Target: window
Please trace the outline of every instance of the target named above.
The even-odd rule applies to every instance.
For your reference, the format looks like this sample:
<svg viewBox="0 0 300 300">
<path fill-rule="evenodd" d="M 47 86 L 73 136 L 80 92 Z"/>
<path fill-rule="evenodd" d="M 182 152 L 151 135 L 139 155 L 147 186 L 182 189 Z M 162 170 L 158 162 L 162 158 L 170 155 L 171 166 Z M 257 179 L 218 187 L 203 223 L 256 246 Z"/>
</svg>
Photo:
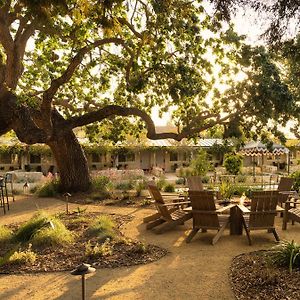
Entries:
<svg viewBox="0 0 300 300">
<path fill-rule="evenodd" d="M 35 154 L 30 154 L 30 163 L 36 164 L 40 164 L 41 162 L 41 155 Z"/>
<path fill-rule="evenodd" d="M 7 153 L 3 153 L 2 152 L 1 157 L 0 159 L 1 163 L 6 164 L 10 164 L 11 162 L 11 154 Z"/>
<path fill-rule="evenodd" d="M 121 162 L 126 162 L 126 155 L 124 154 L 119 154 L 118 157 L 118 161 Z"/>
<path fill-rule="evenodd" d="M 187 152 L 183 152 L 183 161 L 187 161 L 189 157 L 188 158 L 188 153 Z"/>
<path fill-rule="evenodd" d="M 126 162 L 135 161 L 135 155 L 134 153 L 122 154 L 122 153 L 118 155 L 118 161 L 121 162 Z"/>
<path fill-rule="evenodd" d="M 99 163 L 97 162 L 101 162 L 101 155 L 96 153 L 92 153 L 92 162 Z"/>
<path fill-rule="evenodd" d="M 126 161 L 135 161 L 135 154 L 134 153 L 130 153 L 126 155 Z"/>
<path fill-rule="evenodd" d="M 178 161 L 178 153 L 172 152 L 170 152 L 170 161 Z"/>
</svg>

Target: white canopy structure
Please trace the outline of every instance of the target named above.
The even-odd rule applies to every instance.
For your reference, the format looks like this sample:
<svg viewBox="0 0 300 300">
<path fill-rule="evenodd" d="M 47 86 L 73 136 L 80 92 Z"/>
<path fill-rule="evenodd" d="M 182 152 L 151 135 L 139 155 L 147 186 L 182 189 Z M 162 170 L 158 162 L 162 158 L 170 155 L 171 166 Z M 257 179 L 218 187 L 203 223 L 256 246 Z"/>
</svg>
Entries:
<svg viewBox="0 0 300 300">
<path fill-rule="evenodd" d="M 260 156 L 268 154 L 277 155 L 287 154 L 289 153 L 289 149 L 288 149 L 282 145 L 274 143 L 271 149 L 268 149 L 267 145 L 262 143 L 261 141 L 254 141 L 247 143 L 240 151 L 241 154 L 247 156 Z"/>
</svg>

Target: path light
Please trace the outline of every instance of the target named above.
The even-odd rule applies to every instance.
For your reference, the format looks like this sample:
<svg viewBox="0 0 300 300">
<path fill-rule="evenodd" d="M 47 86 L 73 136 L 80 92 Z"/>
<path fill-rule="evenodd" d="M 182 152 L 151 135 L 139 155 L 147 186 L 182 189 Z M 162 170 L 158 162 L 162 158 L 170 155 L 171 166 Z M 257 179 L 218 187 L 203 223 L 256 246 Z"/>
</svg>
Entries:
<svg viewBox="0 0 300 300">
<path fill-rule="evenodd" d="M 83 264 L 80 265 L 76 267 L 77 268 L 73 270 L 72 269 L 71 274 L 76 276 L 77 275 L 81 275 L 82 277 L 82 300 L 85 300 L 85 274 L 93 273 L 97 270 L 94 268 L 90 266 L 92 265 L 83 263 Z"/>
<path fill-rule="evenodd" d="M 65 193 L 64 195 L 66 203 L 66 214 L 69 214 L 69 197 L 71 197 L 71 194 L 69 193 Z"/>
</svg>

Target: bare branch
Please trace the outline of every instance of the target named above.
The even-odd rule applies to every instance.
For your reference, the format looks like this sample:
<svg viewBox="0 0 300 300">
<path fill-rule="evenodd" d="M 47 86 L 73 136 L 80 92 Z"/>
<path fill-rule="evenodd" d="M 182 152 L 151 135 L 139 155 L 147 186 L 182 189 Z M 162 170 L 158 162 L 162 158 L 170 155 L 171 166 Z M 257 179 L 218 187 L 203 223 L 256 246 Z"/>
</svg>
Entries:
<svg viewBox="0 0 300 300">
<path fill-rule="evenodd" d="M 135 3 L 135 4 L 132 15 L 130 19 L 130 23 L 132 24 L 133 23 L 133 19 L 137 8 L 138 0 L 136 0 Z"/>
</svg>

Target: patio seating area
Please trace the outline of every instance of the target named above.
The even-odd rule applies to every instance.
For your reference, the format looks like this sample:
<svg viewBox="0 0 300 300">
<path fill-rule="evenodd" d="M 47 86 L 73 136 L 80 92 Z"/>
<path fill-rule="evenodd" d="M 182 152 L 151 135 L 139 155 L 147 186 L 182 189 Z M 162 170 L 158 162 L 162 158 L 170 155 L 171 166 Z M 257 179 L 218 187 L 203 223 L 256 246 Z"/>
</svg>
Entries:
<svg viewBox="0 0 300 300">
<path fill-rule="evenodd" d="M 288 220 L 299 222 L 300 213 L 297 207 L 299 197 L 297 193 L 291 190 L 294 180 L 293 178 L 282 177 L 279 183 L 277 190 L 261 191 L 253 191 L 249 199 L 244 196 L 226 201 L 219 199 L 219 192 L 204 190 L 200 176 L 187 177 L 188 188 L 189 186 L 188 195 L 184 198 L 173 199 L 168 203 L 165 202 L 154 181 L 148 183 L 149 192 L 153 199 L 158 212 L 144 219 L 147 229 L 158 228 L 155 232 L 160 233 L 172 229 L 178 225 L 183 225 L 184 222 L 192 218 L 193 222 L 192 229 L 185 241 L 189 243 L 201 229 L 203 233 L 210 229 L 217 229 L 217 233 L 210 242 L 214 245 L 222 235 L 226 228 L 230 228 L 230 235 L 243 235 L 243 227 L 246 233 L 249 245 L 252 245 L 252 240 L 250 234 L 253 230 L 264 230 L 274 235 L 276 242 L 281 241 L 275 227 L 275 218 L 277 215 L 282 217 L 282 228 L 286 231 Z M 184 209 L 184 205 L 189 206 Z M 291 202 L 293 206 L 291 209 Z"/>
<path fill-rule="evenodd" d="M 275 244 L 274 239 L 264 232 L 254 230 L 252 237 L 254 242 L 250 249 L 245 238 L 237 235 L 231 235 L 226 229 L 220 240 L 212 247 L 211 240 L 216 233 L 210 230 L 202 233 L 187 245 L 185 241 L 192 227 L 192 220 L 188 220 L 184 225 L 177 226 L 163 234 L 158 235 L 147 229 L 142 219 L 154 213 L 153 209 L 129 207 L 119 207 L 87 205 L 88 211 L 100 211 L 104 213 L 115 213 L 132 216 L 133 220 L 122 227 L 122 232 L 130 238 L 141 239 L 146 242 L 158 245 L 167 249 L 170 253 L 158 261 L 150 264 L 112 269 L 99 269 L 88 278 L 87 299 L 172 299 L 197 299 L 201 295 L 201 299 L 234 299 L 227 275 L 233 257 L 241 253 L 267 248 Z M 78 294 L 80 290 L 80 282 L 66 272 L 58 273 L 42 273 L 26 275 L 10 275 L 9 279 L 15 283 L 7 286 L 7 275 L 0 275 L 0 294 L 6 299 L 22 299 L 28 297 L 33 300 L 42 299 L 79 299 Z M 12 209 L 5 215 L 1 215 L 0 224 L 8 224 L 27 220 L 36 212 L 37 208 L 54 213 L 64 211 L 65 203 L 57 199 L 50 198 L 46 199 L 28 196 L 17 196 Z M 298 240 L 300 228 L 299 222 L 285 231 L 281 231 L 282 219 L 275 216 L 275 227 L 282 240 Z M 70 204 L 70 210 L 77 210 L 78 204 Z M 214 287 L 218 281 L 218 290 Z M 199 288 L 199 279 L 202 283 Z M 187 291 L 186 286 L 190 286 Z"/>
</svg>

